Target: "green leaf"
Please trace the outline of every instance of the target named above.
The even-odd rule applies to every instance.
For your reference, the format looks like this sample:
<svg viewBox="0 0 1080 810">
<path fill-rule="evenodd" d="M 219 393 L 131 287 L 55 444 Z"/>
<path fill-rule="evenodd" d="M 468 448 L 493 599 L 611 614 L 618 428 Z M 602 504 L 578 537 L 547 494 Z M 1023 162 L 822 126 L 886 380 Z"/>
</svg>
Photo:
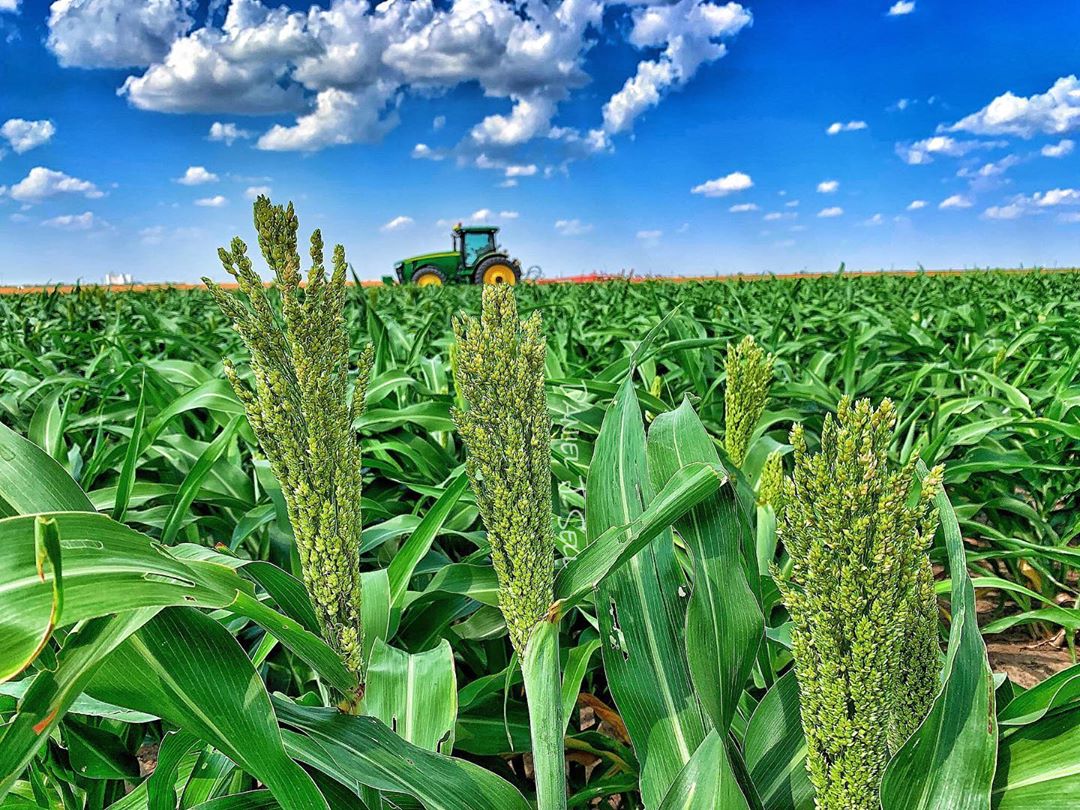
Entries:
<svg viewBox="0 0 1080 810">
<path fill-rule="evenodd" d="M 47 395 L 40 401 L 31 418 L 28 434 L 29 439 L 48 455 L 59 463 L 64 459 L 63 444 L 65 413 L 59 406 L 59 400 L 64 388 L 57 387 L 52 393 Z"/>
<path fill-rule="evenodd" d="M 180 607 L 162 612 L 121 645 L 100 667 L 87 691 L 96 698 L 140 711 L 152 712 L 212 745 L 265 784 L 285 810 L 304 810 L 327 807 L 325 802 L 309 776 L 286 755 L 274 711 L 264 685 L 243 650 L 224 627 L 198 611 Z"/>
<path fill-rule="evenodd" d="M 338 781 L 359 795 L 362 786 L 383 792 L 408 794 L 420 801 L 427 810 L 528 810 L 529 806 L 516 788 L 496 775 L 470 762 L 438 754 L 412 745 L 396 735 L 377 718 L 347 715 L 332 709 L 299 706 L 283 699 L 275 698 L 275 708 L 283 724 L 293 727 L 304 733 L 284 732 L 286 747 L 294 757 Z"/>
<path fill-rule="evenodd" d="M 749 806 L 741 791 L 730 763 L 723 739 L 715 728 L 708 734 L 675 780 L 658 810 L 749 810 Z"/>
<path fill-rule="evenodd" d="M 562 712 L 564 727 L 564 734 L 570 721 L 580 693 L 582 683 L 587 673 L 590 662 L 595 652 L 601 647 L 600 639 L 593 639 L 585 643 L 573 648 L 569 652 L 566 665 L 563 673 L 562 696 Z"/>
<path fill-rule="evenodd" d="M 183 480 L 165 522 L 162 532 L 161 542 L 166 545 L 171 545 L 175 539 L 193 501 L 202 487 L 204 481 L 218 460 L 223 456 L 239 426 L 242 417 L 236 416 L 223 428 L 215 439 L 204 450 Z"/>
<path fill-rule="evenodd" d="M 1002 709 L 998 712 L 998 723 L 1002 726 L 1022 726 L 1041 720 L 1046 714 L 1059 710 L 1080 698 L 1080 664 L 1076 664 L 1054 675 L 1014 698 Z"/>
<path fill-rule="evenodd" d="M 415 654 L 396 649 L 376 638 L 372 648 L 367 669 L 366 690 L 363 705 L 365 714 L 378 718 L 404 739 L 416 746 L 448 755 L 452 752 L 458 705 L 456 681 L 452 648 L 444 638 L 435 649 Z"/>
<path fill-rule="evenodd" d="M 250 585 L 226 567 L 193 560 L 183 561 L 173 558 L 149 538 L 97 513 L 71 512 L 48 515 L 59 534 L 64 566 L 63 587 L 64 601 L 62 622 L 66 625 L 89 618 L 141 607 L 172 605 L 197 605 L 220 608 L 231 604 L 238 591 L 251 591 Z M 50 630 L 56 601 L 52 585 L 38 579 L 34 535 L 40 516 L 19 516 L 0 520 L 0 610 L 5 630 L 0 636 L 0 681 L 8 680 L 32 662 Z"/>
<path fill-rule="evenodd" d="M 76 483 L 60 465 L 37 446 L 0 423 L 0 516 L 20 515 L 59 511 L 94 511 L 93 505 Z"/>
<path fill-rule="evenodd" d="M 744 759 L 765 810 L 814 810 L 814 792 L 806 767 L 807 746 L 801 723 L 799 689 L 794 670 L 790 670 L 778 679 L 756 707 L 744 734 Z"/>
<path fill-rule="evenodd" d="M 598 583 L 595 601 L 603 645 L 603 654 L 610 690 L 624 720 L 641 765 L 641 793 L 646 806 L 658 806 L 706 735 L 706 717 L 696 699 L 683 647 L 685 581 L 674 557 L 671 533 L 663 530 L 646 547 Z M 654 499 L 647 466 L 645 433 L 632 381 L 628 376 L 607 413 L 593 451 L 586 488 L 586 529 L 592 543 L 614 527 L 625 527 L 646 512 Z M 714 477 L 710 491 L 714 492 L 720 480 L 718 473 L 701 464 L 699 469 Z"/>
<path fill-rule="evenodd" d="M 156 607 L 92 619 L 68 636 L 58 658 L 57 668 L 53 671 L 43 670 L 34 676 L 12 720 L 0 728 L 0 800 L 4 797 L 64 715 L 81 693 L 105 658 L 158 612 Z"/>
<path fill-rule="evenodd" d="M 1001 740 L 998 755 L 998 771 L 994 781 L 991 807 L 995 810 L 1069 810 L 1080 806 L 1080 718 L 1080 707 L 1069 711 L 1049 716 L 1018 729 Z"/>
<path fill-rule="evenodd" d="M 134 486 L 136 474 L 136 466 L 139 458 L 145 419 L 145 375 L 144 375 L 132 430 L 128 443 L 116 488 L 116 493 L 112 516 L 117 522 L 122 522 L 129 504 L 132 490 Z"/>
<path fill-rule="evenodd" d="M 952 581 L 952 621 L 941 689 L 927 718 L 895 755 L 887 767 L 882 780 L 881 797 L 883 810 L 912 810 L 946 808 L 953 810 L 973 810 L 987 807 L 994 777 L 997 742 L 993 678 L 977 623 L 974 589 L 967 571 L 963 540 L 954 510 L 943 489 L 935 499 L 943 530 Z M 919 474 L 926 476 L 926 466 L 919 462 Z"/>
<path fill-rule="evenodd" d="M 714 494 L 725 479 L 720 465 L 693 462 L 675 471 L 658 494 L 652 498 L 645 509 L 626 524 L 612 527 L 601 534 L 558 572 L 555 584 L 555 599 L 564 603 L 564 609 L 577 603 L 607 577 L 612 574 L 657 538 L 667 536 L 670 544 L 669 526 L 693 507 Z"/>
<path fill-rule="evenodd" d="M 733 485 L 729 483 L 677 521 L 675 526 L 690 553 L 693 566 L 693 583 L 686 616 L 685 634 L 687 658 L 695 689 L 715 728 L 726 734 L 764 634 L 764 617 L 745 576 L 742 548 L 750 530 L 747 517 L 740 511 Z M 676 410 L 656 417 L 648 433 L 648 460 L 655 487 L 663 487 L 683 467 L 694 462 L 721 463 L 714 444 L 687 399 Z"/>
<path fill-rule="evenodd" d="M 69 760 L 72 770 L 80 776 L 90 779 L 136 779 L 139 775 L 138 761 L 131 754 L 119 736 L 103 729 L 95 727 L 74 718 L 68 718 L 64 724 L 64 738 L 68 748 Z"/>
<path fill-rule="evenodd" d="M 202 748 L 203 744 L 196 735 L 188 731 L 181 730 L 167 733 L 158 747 L 157 758 L 154 770 L 146 782 L 147 800 L 148 810 L 174 810 L 177 806 L 177 792 L 176 783 L 183 763 L 190 753 Z"/>
<path fill-rule="evenodd" d="M 394 607 L 400 607 L 406 593 L 409 581 L 417 565 L 430 549 L 433 542 L 454 507 L 467 487 L 467 477 L 463 474 L 458 474 L 398 551 L 388 569 L 390 585 L 391 602 Z"/>
</svg>

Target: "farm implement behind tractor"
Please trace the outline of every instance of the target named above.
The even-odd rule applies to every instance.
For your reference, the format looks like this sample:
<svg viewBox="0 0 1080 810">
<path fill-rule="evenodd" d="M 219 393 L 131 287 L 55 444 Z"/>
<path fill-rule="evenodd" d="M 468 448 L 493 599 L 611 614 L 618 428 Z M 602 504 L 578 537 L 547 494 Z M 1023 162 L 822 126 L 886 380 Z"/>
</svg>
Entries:
<svg viewBox="0 0 1080 810">
<path fill-rule="evenodd" d="M 510 258 L 502 247 L 497 244 L 495 237 L 499 229 L 491 226 L 464 226 L 459 224 L 452 229 L 452 250 L 419 255 L 399 261 L 394 268 L 398 282 L 403 283 L 411 282 L 421 286 L 451 284 L 517 284 L 522 275 L 520 261 Z"/>
</svg>

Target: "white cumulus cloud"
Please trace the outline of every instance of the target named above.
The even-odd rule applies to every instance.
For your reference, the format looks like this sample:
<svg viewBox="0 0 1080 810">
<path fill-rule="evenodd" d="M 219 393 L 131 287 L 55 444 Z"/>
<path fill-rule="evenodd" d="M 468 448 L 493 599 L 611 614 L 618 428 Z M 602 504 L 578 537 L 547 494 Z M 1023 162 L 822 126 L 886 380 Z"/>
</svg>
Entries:
<svg viewBox="0 0 1080 810">
<path fill-rule="evenodd" d="M 1042 147 L 1041 154 L 1046 157 L 1053 158 L 1060 158 L 1068 155 L 1073 152 L 1075 145 L 1074 141 L 1070 139 L 1062 139 L 1056 144 L 1048 144 Z"/>
<path fill-rule="evenodd" d="M 32 204 L 60 194 L 79 194 L 92 200 L 104 196 L 94 183 L 68 175 L 63 172 L 39 166 L 31 169 L 25 178 L 9 188 L 7 192 L 14 200 Z"/>
<path fill-rule="evenodd" d="M 20 154 L 47 143 L 56 132 L 55 125 L 49 120 L 27 120 L 19 118 L 13 118 L 6 121 L 0 128 L 0 133 L 9 143 L 14 151 Z"/>
<path fill-rule="evenodd" d="M 987 106 L 965 117 L 948 127 L 948 131 L 961 131 L 981 135 L 1014 135 L 1029 139 L 1037 134 L 1060 135 L 1080 128 L 1080 82 L 1074 74 L 1058 79 L 1046 92 L 1025 97 L 1006 92 L 992 100 Z"/>
<path fill-rule="evenodd" d="M 218 175 L 208 171 L 204 166 L 189 166 L 181 177 L 176 179 L 177 183 L 188 186 L 193 186 L 216 182 L 219 180 Z"/>
<path fill-rule="evenodd" d="M 62 65 L 87 68 L 123 68 L 149 65 L 167 54 L 170 48 L 195 23 L 191 13 L 197 8 L 197 0 L 144 0 L 138 3 L 127 0 L 58 0 L 50 6 L 47 44 Z"/>
<path fill-rule="evenodd" d="M 195 201 L 195 206 L 206 207 L 211 207 L 215 208 L 225 206 L 228 202 L 227 198 L 222 195 L 216 195 L 204 198 L 200 198 Z"/>
<path fill-rule="evenodd" d="M 239 128 L 237 124 L 230 122 L 213 122 L 208 135 L 209 140 L 217 142 L 224 142 L 227 146 L 231 146 L 237 140 L 253 138 L 254 133 L 248 130 Z"/>
<path fill-rule="evenodd" d="M 704 182 L 692 188 L 691 193 L 709 197 L 718 197 L 751 188 L 753 184 L 752 178 L 748 174 L 737 171 L 724 176 Z"/>
<path fill-rule="evenodd" d="M 251 186 L 245 189 L 244 194 L 245 198 L 253 201 L 260 196 L 265 196 L 269 197 L 271 194 L 271 187 L 264 185 L 258 186 Z"/>
<path fill-rule="evenodd" d="M 937 135 L 912 143 L 896 144 L 896 152 L 908 165 L 923 165 L 932 163 L 935 155 L 940 155 L 952 157 L 961 157 L 975 150 L 992 148 L 1003 145 L 999 142 L 988 142 L 972 140 L 960 141 L 946 135 Z"/>
<path fill-rule="evenodd" d="M 906 210 L 913 211 L 921 209 L 927 207 L 927 201 L 920 199 L 915 199 L 907 206 Z"/>
<path fill-rule="evenodd" d="M 92 212 L 88 211 L 75 215 L 62 215 L 47 219 L 42 221 L 41 225 L 64 230 L 78 231 L 91 229 L 98 225 L 105 225 L 101 220 L 97 220 Z"/>
<path fill-rule="evenodd" d="M 939 203 L 938 208 L 944 210 L 970 208 L 973 203 L 968 197 L 960 194 L 955 194 L 946 198 Z"/>
<path fill-rule="evenodd" d="M 758 204 L 750 203 L 743 203 L 730 206 L 728 210 L 733 213 L 751 212 L 759 210 Z"/>
<path fill-rule="evenodd" d="M 833 218 L 841 216 L 844 212 L 842 208 L 837 206 L 825 208 L 819 211 L 817 215 L 820 218 Z"/>
<path fill-rule="evenodd" d="M 915 2 L 912 0 L 898 0 L 888 9 L 888 16 L 903 16 L 913 13 L 915 9 Z"/>
<path fill-rule="evenodd" d="M 816 188 L 819 193 L 829 194 L 836 192 L 839 186 L 839 181 L 835 180 L 826 180 L 819 183 Z"/>
<path fill-rule="evenodd" d="M 835 135 L 842 132 L 863 130 L 868 128 L 867 122 L 860 120 L 853 120 L 845 123 L 839 122 L 832 123 L 826 130 L 827 134 L 831 135 Z"/>
</svg>

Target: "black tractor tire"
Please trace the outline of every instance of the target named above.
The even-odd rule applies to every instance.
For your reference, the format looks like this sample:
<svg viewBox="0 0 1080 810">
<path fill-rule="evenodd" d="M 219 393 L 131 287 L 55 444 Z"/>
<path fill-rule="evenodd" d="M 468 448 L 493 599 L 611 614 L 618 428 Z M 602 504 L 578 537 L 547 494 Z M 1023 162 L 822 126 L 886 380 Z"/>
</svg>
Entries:
<svg viewBox="0 0 1080 810">
<path fill-rule="evenodd" d="M 420 279 L 425 276 L 434 276 L 439 280 L 437 284 L 444 285 L 448 282 L 443 272 L 433 265 L 419 267 L 411 276 L 411 280 L 414 284 L 419 283 Z"/>
<path fill-rule="evenodd" d="M 474 284 L 483 284 L 487 271 L 494 266 L 499 265 L 504 266 L 509 269 L 512 274 L 512 281 L 507 282 L 515 285 L 520 282 L 520 271 L 517 265 L 505 256 L 497 256 L 491 256 L 483 260 L 478 264 L 473 277 Z"/>
</svg>

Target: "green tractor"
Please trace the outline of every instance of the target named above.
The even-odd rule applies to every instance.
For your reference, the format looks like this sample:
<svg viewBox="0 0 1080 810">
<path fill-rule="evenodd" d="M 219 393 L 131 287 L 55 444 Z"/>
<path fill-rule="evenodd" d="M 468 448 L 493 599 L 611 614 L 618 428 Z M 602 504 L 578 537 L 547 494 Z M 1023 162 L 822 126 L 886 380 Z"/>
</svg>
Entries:
<svg viewBox="0 0 1080 810">
<path fill-rule="evenodd" d="M 421 286 L 441 285 L 449 283 L 484 284 L 517 284 L 521 277 L 521 266 L 519 260 L 509 258 L 505 251 L 496 242 L 495 236 L 499 229 L 491 226 L 465 226 L 458 224 L 452 230 L 452 250 L 425 254 L 405 259 L 395 265 L 395 274 L 400 283 L 411 282 Z"/>
</svg>

